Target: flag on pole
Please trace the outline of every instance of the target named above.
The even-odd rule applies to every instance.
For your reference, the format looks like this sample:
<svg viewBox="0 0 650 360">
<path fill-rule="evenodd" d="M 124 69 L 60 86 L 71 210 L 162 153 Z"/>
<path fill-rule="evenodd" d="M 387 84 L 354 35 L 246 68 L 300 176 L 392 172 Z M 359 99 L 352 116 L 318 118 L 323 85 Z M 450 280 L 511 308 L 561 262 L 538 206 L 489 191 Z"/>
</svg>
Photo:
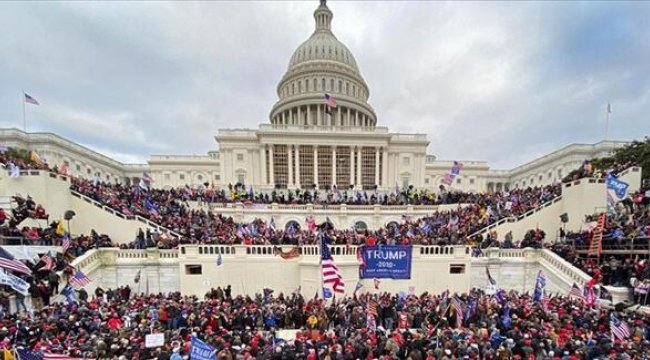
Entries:
<svg viewBox="0 0 650 360">
<path fill-rule="evenodd" d="M 67 252 L 71 245 L 70 238 L 69 234 L 66 231 L 63 236 L 62 243 L 62 253 L 64 254 Z"/>
<path fill-rule="evenodd" d="M 608 102 L 607 107 L 607 113 L 612 113 L 611 103 Z"/>
<path fill-rule="evenodd" d="M 324 284 L 332 284 L 333 291 L 340 293 L 344 293 L 345 289 L 345 285 L 341 274 L 340 273 L 338 268 L 335 263 L 328 246 L 323 239 L 321 242 L 321 268 L 323 279 Z"/>
<path fill-rule="evenodd" d="M 32 275 L 31 269 L 19 260 L 15 259 L 9 252 L 0 247 L 0 268 L 4 268 L 4 269 L 27 275 Z"/>
<path fill-rule="evenodd" d="M 362 283 L 359 281 L 358 281 L 355 288 L 355 294 L 363 287 Z"/>
<path fill-rule="evenodd" d="M 488 267 L 486 267 L 486 273 L 488 281 L 487 289 L 485 294 L 492 295 L 496 293 L 496 280 L 493 278 L 492 277 L 489 271 Z"/>
<path fill-rule="evenodd" d="M 38 101 L 33 97 L 26 93 L 24 93 L 24 102 L 29 103 L 35 105 L 40 105 Z"/>
<path fill-rule="evenodd" d="M 463 314 L 462 306 L 461 301 L 456 294 L 454 296 L 451 301 L 451 307 L 454 311 L 456 319 L 456 328 L 460 328 L 462 326 Z"/>
<path fill-rule="evenodd" d="M 140 282 L 141 276 L 141 268 L 136 274 L 134 278 L 134 283 L 136 283 L 136 284 Z"/>
<path fill-rule="evenodd" d="M 62 295 L 66 298 L 69 303 L 76 303 L 76 297 L 75 293 L 73 289 L 70 285 L 66 285 L 66 286 L 62 291 Z"/>
<path fill-rule="evenodd" d="M 575 283 L 573 283 L 572 287 L 569 293 L 570 296 L 574 296 L 582 300 L 584 300 L 584 295 L 579 286 Z"/>
<path fill-rule="evenodd" d="M 536 281 L 533 298 L 534 301 L 541 301 L 542 299 L 542 295 L 544 291 L 546 283 L 546 278 L 544 272 L 541 270 L 539 270 L 536 280 Z"/>
<path fill-rule="evenodd" d="M 56 265 L 55 261 L 52 257 L 50 252 L 48 252 L 48 253 L 42 256 L 41 261 L 45 264 L 39 269 L 41 270 L 45 270 L 49 271 L 54 269 Z"/>
<path fill-rule="evenodd" d="M 630 335 L 630 331 L 629 327 L 625 321 L 619 320 L 613 312 L 610 317 L 610 328 L 612 335 L 620 340 L 626 340 Z"/>
<path fill-rule="evenodd" d="M 73 277 L 69 280 L 69 284 L 82 288 L 88 285 L 91 281 L 81 270 L 77 270 Z"/>
</svg>

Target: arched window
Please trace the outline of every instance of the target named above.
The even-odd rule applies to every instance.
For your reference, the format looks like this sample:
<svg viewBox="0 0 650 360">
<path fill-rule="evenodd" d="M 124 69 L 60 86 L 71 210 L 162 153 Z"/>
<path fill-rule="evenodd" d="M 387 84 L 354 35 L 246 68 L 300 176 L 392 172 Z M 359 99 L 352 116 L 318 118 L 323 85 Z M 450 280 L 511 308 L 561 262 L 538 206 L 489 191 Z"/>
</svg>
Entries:
<svg viewBox="0 0 650 360">
<path fill-rule="evenodd" d="M 334 91 L 334 79 L 331 79 L 330 82 L 330 91 Z"/>
<path fill-rule="evenodd" d="M 357 95 L 357 90 L 355 85 L 352 86 L 353 90 L 353 96 L 356 97 Z"/>
<path fill-rule="evenodd" d="M 295 94 L 295 83 L 292 83 L 292 95 Z"/>
<path fill-rule="evenodd" d="M 338 82 L 338 92 L 342 93 L 343 91 L 342 82 L 340 79 Z"/>
<path fill-rule="evenodd" d="M 309 91 L 310 90 L 309 87 L 310 82 L 308 78 L 306 81 L 305 79 L 305 91 Z"/>
<path fill-rule="evenodd" d="M 298 84 L 299 92 L 302 93 L 303 91 L 302 81 L 299 81 Z"/>
<path fill-rule="evenodd" d="M 317 80 L 315 77 L 313 80 L 313 91 L 317 91 L 318 90 L 317 87 Z"/>
<path fill-rule="evenodd" d="M 291 232 L 294 231 L 299 231 L 300 229 L 300 224 L 297 222 L 293 220 L 292 220 L 288 222 L 287 223 L 285 226 L 285 231 Z"/>
<path fill-rule="evenodd" d="M 322 87 L 321 89 L 323 92 L 326 91 L 326 82 L 325 78 L 322 78 Z"/>
<path fill-rule="evenodd" d="M 367 224 L 365 222 L 361 221 L 357 221 L 356 223 L 355 221 L 354 227 L 356 231 L 366 231 L 368 228 Z"/>
<path fill-rule="evenodd" d="M 349 82 L 346 82 L 345 92 L 347 96 L 348 94 L 349 96 Z"/>
</svg>

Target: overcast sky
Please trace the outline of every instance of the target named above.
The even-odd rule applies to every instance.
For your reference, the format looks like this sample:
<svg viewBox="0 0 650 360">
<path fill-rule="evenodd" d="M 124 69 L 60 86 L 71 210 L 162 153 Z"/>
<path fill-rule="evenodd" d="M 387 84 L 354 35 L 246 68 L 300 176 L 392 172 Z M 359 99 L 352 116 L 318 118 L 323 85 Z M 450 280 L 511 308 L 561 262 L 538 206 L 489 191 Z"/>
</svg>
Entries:
<svg viewBox="0 0 650 360">
<path fill-rule="evenodd" d="M 329 1 L 335 35 L 351 50 L 370 89 L 370 104 L 375 108 L 380 125 L 388 126 L 392 132 L 426 133 L 430 142 L 428 153 L 447 160 L 488 160 L 492 168 L 510 168 L 574 142 L 591 143 L 604 139 L 607 101 L 612 103 L 610 138 L 628 140 L 650 135 L 650 2 L 503 2 L 369 2 Z M 28 131 L 50 131 L 126 162 L 145 162 L 150 154 L 203 154 L 217 147 L 214 136 L 219 128 L 253 128 L 268 121 L 269 110 L 277 99 L 275 89 L 295 48 L 309 37 L 315 27 L 312 14 L 319 2 L 1 2 L 0 7 L 0 127 L 22 128 L 21 90 L 40 100 L 40 107 L 27 105 Z"/>
</svg>

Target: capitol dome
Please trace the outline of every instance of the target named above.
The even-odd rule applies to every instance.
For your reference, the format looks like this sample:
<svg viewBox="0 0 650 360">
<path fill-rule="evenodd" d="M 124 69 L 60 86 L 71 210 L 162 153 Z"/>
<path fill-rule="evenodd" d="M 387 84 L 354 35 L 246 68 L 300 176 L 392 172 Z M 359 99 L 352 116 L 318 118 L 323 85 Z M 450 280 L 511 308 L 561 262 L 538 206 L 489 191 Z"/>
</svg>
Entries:
<svg viewBox="0 0 650 360">
<path fill-rule="evenodd" d="M 314 12 L 315 32 L 295 50 L 289 62 L 288 69 L 279 83 L 277 89 L 279 100 L 274 106 L 270 115 L 271 123 L 279 125 L 301 125 L 353 127 L 376 127 L 376 116 L 374 110 L 367 102 L 369 95 L 369 89 L 359 70 L 356 60 L 350 50 L 336 38 L 331 29 L 333 14 L 327 5 L 325 0 L 321 0 L 320 5 Z M 325 93 L 335 100 L 336 106 L 327 105 L 325 101 Z"/>
</svg>

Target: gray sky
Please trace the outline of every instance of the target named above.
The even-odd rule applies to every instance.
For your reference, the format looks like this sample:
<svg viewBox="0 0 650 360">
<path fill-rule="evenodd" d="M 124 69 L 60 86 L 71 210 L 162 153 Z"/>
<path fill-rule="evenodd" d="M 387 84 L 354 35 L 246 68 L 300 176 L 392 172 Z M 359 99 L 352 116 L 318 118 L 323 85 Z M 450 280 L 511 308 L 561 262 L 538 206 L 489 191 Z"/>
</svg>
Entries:
<svg viewBox="0 0 650 360">
<path fill-rule="evenodd" d="M 431 143 L 427 151 L 440 159 L 487 160 L 493 168 L 510 168 L 573 142 L 597 142 L 604 137 L 606 103 L 612 102 L 610 138 L 625 140 L 640 139 L 650 133 L 650 5 L 646 2 L 453 2 L 355 2 L 331 1 L 334 34 L 352 51 L 370 88 L 370 102 L 378 114 L 378 122 L 394 132 L 426 132 Z M 144 162 L 150 154 L 203 154 L 217 146 L 213 136 L 219 128 L 253 128 L 268 121 L 269 110 L 277 99 L 275 89 L 295 48 L 314 31 L 313 13 L 319 2 L 240 2 L 0 2 L 0 127 L 22 128 L 21 89 L 38 99 L 42 106 L 27 105 L 28 131 L 51 131 L 126 162 Z"/>
</svg>

